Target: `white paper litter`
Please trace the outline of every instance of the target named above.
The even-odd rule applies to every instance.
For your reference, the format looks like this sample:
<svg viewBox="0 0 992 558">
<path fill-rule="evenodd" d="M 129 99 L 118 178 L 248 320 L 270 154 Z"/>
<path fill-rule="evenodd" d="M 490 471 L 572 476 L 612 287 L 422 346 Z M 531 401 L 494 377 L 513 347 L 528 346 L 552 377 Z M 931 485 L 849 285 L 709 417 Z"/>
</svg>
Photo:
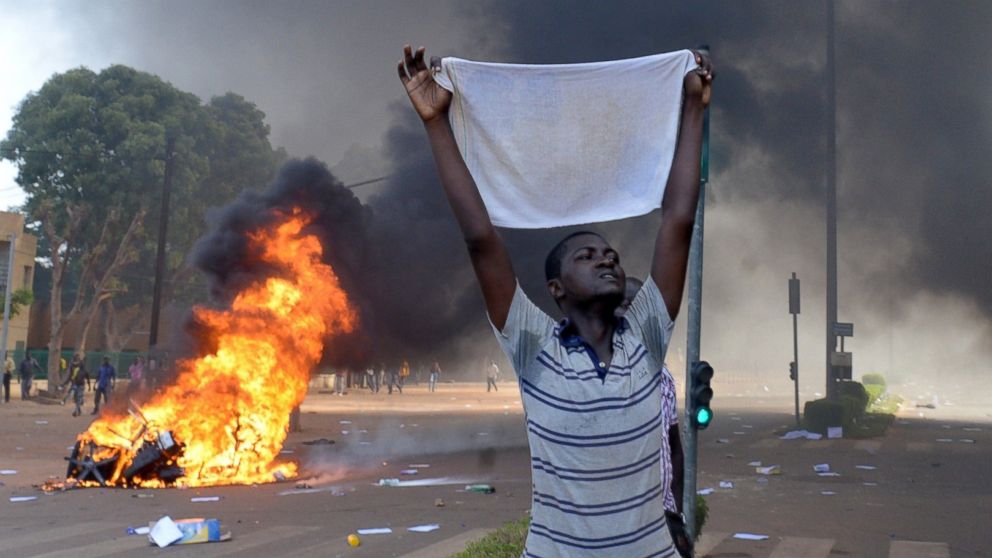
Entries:
<svg viewBox="0 0 992 558">
<path fill-rule="evenodd" d="M 814 471 L 818 473 L 822 473 L 829 472 L 830 470 L 830 465 L 825 463 L 823 464 L 817 464 L 813 466 Z"/>
<path fill-rule="evenodd" d="M 181 539 L 183 535 L 181 531 L 172 519 L 168 516 L 164 516 L 156 522 L 149 532 L 149 539 L 161 548 L 163 548 Z"/>
<path fill-rule="evenodd" d="M 392 529 L 387 527 L 388 528 L 372 528 L 358 529 L 357 533 L 361 535 L 387 534 L 392 533 Z"/>
<path fill-rule="evenodd" d="M 786 440 L 790 440 L 804 438 L 810 440 L 818 440 L 822 438 L 822 435 L 812 432 L 805 430 L 797 430 L 795 431 L 790 431 L 779 437 L 779 439 Z"/>
<path fill-rule="evenodd" d="M 736 539 L 757 541 L 766 540 L 769 538 L 767 535 L 754 534 L 750 533 L 735 533 L 732 537 Z"/>
<path fill-rule="evenodd" d="M 439 529 L 439 524 L 427 524 L 425 525 L 421 525 L 410 527 L 406 530 L 413 532 L 419 532 L 424 533 L 433 531 Z"/>
<path fill-rule="evenodd" d="M 832 491 L 821 491 L 821 495 L 836 495 L 836 492 Z"/>
<path fill-rule="evenodd" d="M 339 420 L 339 424 L 345 425 L 349 425 L 352 424 L 352 421 L 348 420 Z"/>
<path fill-rule="evenodd" d="M 729 481 L 720 481 L 719 483 L 719 487 L 725 489 L 730 489 L 734 488 L 733 482 Z"/>
<path fill-rule="evenodd" d="M 971 439 L 959 439 L 958 441 L 963 443 L 967 443 L 974 444 L 975 442 L 975 440 Z"/>
<path fill-rule="evenodd" d="M 189 500 L 194 503 L 209 502 L 214 502 L 220 500 L 220 496 L 211 496 L 207 497 L 193 497 Z"/>
<path fill-rule="evenodd" d="M 136 535 L 148 535 L 150 532 L 150 527 L 146 526 L 142 526 L 144 527 L 138 527 L 133 529 L 133 533 Z"/>
<path fill-rule="evenodd" d="M 729 443 L 729 439 L 723 438 L 718 438 L 716 441 L 716 443 L 721 444 L 725 444 Z"/>
<path fill-rule="evenodd" d="M 834 427 L 827 427 L 827 439 L 839 439 L 843 438 L 843 427 L 839 426 Z"/>
<path fill-rule="evenodd" d="M 878 468 L 877 467 L 870 465 L 856 465 L 855 468 L 863 470 L 875 470 Z"/>
<path fill-rule="evenodd" d="M 401 476 L 402 475 L 416 475 L 420 472 L 416 469 L 404 469 L 400 471 Z"/>
<path fill-rule="evenodd" d="M 817 476 L 824 477 L 838 477 L 842 476 L 838 473 L 836 472 L 822 472 L 817 474 L 819 475 Z"/>
<path fill-rule="evenodd" d="M 748 466 L 754 467 L 758 467 L 762 466 L 762 462 L 760 461 L 752 461 L 748 463 Z"/>
<path fill-rule="evenodd" d="M 935 442 L 946 443 L 953 442 L 953 440 L 949 438 L 939 438 L 935 440 L 937 441 Z"/>
<path fill-rule="evenodd" d="M 878 486 L 878 483 L 872 482 L 863 482 L 862 484 L 865 486 Z"/>
<path fill-rule="evenodd" d="M 771 466 L 756 467 L 755 471 L 759 474 L 764 475 L 775 475 L 780 474 L 780 467 L 777 465 L 769 465 Z"/>
<path fill-rule="evenodd" d="M 709 495 L 716 491 L 712 488 L 704 488 L 702 489 L 697 490 L 697 494 L 702 495 Z"/>
<path fill-rule="evenodd" d="M 14 496 L 9 498 L 9 502 L 24 502 L 36 500 L 38 496 Z"/>
<path fill-rule="evenodd" d="M 416 464 L 408 464 L 408 467 L 412 469 L 429 468 L 430 468 L 430 464 L 418 463 Z"/>
<path fill-rule="evenodd" d="M 49 422 L 46 420 L 37 420 L 36 419 L 35 424 L 42 425 L 47 425 Z"/>
<path fill-rule="evenodd" d="M 982 430 L 981 428 L 973 427 L 966 427 L 962 430 L 969 432 L 977 432 Z"/>
<path fill-rule="evenodd" d="M 734 431 L 736 432 L 732 432 L 736 435 L 745 435 L 746 433 L 742 431 Z"/>
<path fill-rule="evenodd" d="M 0 470 L 0 475 L 12 475 L 17 474 L 17 471 L 12 469 L 2 469 L 4 470 Z"/>
</svg>

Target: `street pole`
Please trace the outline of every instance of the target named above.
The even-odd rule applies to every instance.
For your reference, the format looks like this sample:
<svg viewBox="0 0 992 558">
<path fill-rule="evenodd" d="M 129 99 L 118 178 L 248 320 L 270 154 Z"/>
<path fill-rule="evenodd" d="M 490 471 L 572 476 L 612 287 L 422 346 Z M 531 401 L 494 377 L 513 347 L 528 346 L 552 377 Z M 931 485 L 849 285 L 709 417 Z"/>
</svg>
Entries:
<svg viewBox="0 0 992 558">
<path fill-rule="evenodd" d="M 165 160 L 165 166 L 161 206 L 158 237 L 150 328 L 149 333 L 149 350 L 156 346 L 158 341 L 160 308 L 161 303 L 162 285 L 165 263 L 166 240 L 168 225 L 169 204 L 172 184 L 175 140 L 170 137 L 167 141 Z"/>
<path fill-rule="evenodd" d="M 691 373 L 693 367 L 700 359 L 701 313 L 704 213 L 706 185 L 708 181 L 709 129 L 709 108 L 704 112 L 699 193 L 692 236 L 688 266 L 688 299 L 685 404 L 685 417 L 683 421 L 684 447 L 683 512 L 689 537 L 694 538 L 696 531 L 697 449 L 697 430 L 693 425 L 690 407 L 692 382 Z M 708 46 L 703 46 L 699 50 L 708 54 Z"/>
<path fill-rule="evenodd" d="M 0 330 L 0 347 L 2 347 L 2 351 L 0 351 L 0 362 L 6 367 L 6 362 L 8 350 L 8 344 L 10 312 L 12 302 L 13 280 L 13 276 L 15 261 L 16 232 L 10 235 L 10 243 L 5 290 L 5 301 L 3 315 L 2 330 Z"/>
<path fill-rule="evenodd" d="M 827 10 L 826 86 L 827 90 L 826 111 L 827 144 L 826 171 L 826 254 L 827 258 L 826 297 L 826 392 L 827 398 L 832 400 L 836 398 L 836 382 L 833 376 L 832 356 L 836 349 L 836 338 L 833 325 L 837 322 L 837 206 L 836 183 L 836 130 L 835 61 L 834 57 L 835 35 L 834 6 L 833 0 L 826 0 Z"/>
<path fill-rule="evenodd" d="M 793 374 L 795 401 L 795 415 L 797 428 L 801 425 L 799 405 L 799 372 L 798 349 L 797 318 L 800 311 L 800 283 L 795 272 L 793 272 L 789 283 L 790 311 L 793 318 L 793 339 L 794 357 L 792 370 Z"/>
</svg>

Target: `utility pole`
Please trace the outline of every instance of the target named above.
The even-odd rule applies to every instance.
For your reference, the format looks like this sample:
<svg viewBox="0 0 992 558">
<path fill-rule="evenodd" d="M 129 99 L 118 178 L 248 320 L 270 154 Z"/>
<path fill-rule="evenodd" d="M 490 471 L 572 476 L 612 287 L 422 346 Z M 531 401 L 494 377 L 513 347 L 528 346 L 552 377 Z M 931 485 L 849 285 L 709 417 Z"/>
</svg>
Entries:
<svg viewBox="0 0 992 558">
<path fill-rule="evenodd" d="M 797 324 L 797 317 L 800 312 L 800 281 L 797 277 L 796 273 L 792 271 L 792 275 L 789 281 L 789 311 L 793 319 L 793 337 L 794 359 L 790 367 L 790 374 L 791 378 L 794 382 L 795 406 L 795 415 L 797 428 L 801 425 L 801 421 L 799 407 L 799 370 L 798 347 Z"/>
<path fill-rule="evenodd" d="M 826 395 L 828 399 L 836 399 L 837 394 L 836 381 L 833 374 L 833 354 L 836 350 L 836 336 L 834 332 L 834 325 L 837 321 L 837 206 L 836 183 L 836 104 L 835 61 L 834 57 L 835 43 L 834 0 L 826 0 L 827 12 L 826 93 L 827 100 L 826 105 L 827 148 L 826 167 L 826 255 L 827 259 L 826 272 Z"/>
<path fill-rule="evenodd" d="M 163 277 L 165 265 L 167 232 L 168 228 L 169 205 L 173 175 L 175 138 L 171 137 L 167 140 L 165 159 L 165 166 L 159 226 L 151 316 L 149 335 L 149 349 L 153 349 L 157 345 L 159 330 L 159 323 Z"/>
<path fill-rule="evenodd" d="M 13 281 L 13 276 L 15 260 L 16 233 L 11 233 L 6 279 L 2 330 L 0 330 L 0 363 L 5 367 L 8 350 L 8 343 L 10 314 L 12 301 Z"/>
<path fill-rule="evenodd" d="M 709 130 L 709 108 L 704 112 L 699 193 L 692 236 L 688 266 L 688 298 L 685 411 L 686 415 L 683 423 L 684 447 L 684 488 L 682 508 L 690 538 L 694 537 L 697 530 L 695 514 L 696 509 L 697 465 L 697 430 L 693 425 L 690 402 L 693 396 L 691 392 L 693 384 L 692 371 L 700 359 L 701 309 L 705 193 L 708 180 Z M 709 46 L 700 46 L 699 51 L 709 54 Z"/>
</svg>

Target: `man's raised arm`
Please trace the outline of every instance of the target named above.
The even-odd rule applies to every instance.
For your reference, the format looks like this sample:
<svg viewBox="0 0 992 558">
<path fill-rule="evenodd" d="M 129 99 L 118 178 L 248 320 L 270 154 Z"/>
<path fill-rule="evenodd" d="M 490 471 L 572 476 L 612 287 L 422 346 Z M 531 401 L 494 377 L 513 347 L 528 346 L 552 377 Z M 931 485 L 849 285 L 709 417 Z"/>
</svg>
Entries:
<svg viewBox="0 0 992 558">
<path fill-rule="evenodd" d="M 489 316 L 495 326 L 502 330 L 505 324 L 516 286 L 516 280 L 509 255 L 501 238 L 493 225 L 476 185 L 458 149 L 447 115 L 453 94 L 436 84 L 424 59 L 425 50 L 422 46 L 414 53 L 410 45 L 405 45 L 404 58 L 398 65 L 398 72 L 413 105 L 425 126 L 445 194 L 464 236 L 475 272 L 483 294 Z"/>
<path fill-rule="evenodd" d="M 671 318 L 674 322 L 679 310 L 683 292 L 688 258 L 699 191 L 701 153 L 703 130 L 703 116 L 710 99 L 711 87 L 714 74 L 708 57 L 697 52 L 695 56 L 700 68 L 687 74 L 684 79 L 684 96 L 678 140 L 671 170 L 662 203 L 662 222 L 657 237 L 651 274 L 661 293 Z"/>
</svg>

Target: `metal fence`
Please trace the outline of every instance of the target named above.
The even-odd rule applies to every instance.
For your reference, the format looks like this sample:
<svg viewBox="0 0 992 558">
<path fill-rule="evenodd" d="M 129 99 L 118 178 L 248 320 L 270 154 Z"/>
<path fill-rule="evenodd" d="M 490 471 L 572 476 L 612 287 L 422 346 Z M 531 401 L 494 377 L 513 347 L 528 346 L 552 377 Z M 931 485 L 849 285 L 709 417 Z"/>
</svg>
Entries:
<svg viewBox="0 0 992 558">
<path fill-rule="evenodd" d="M 86 368 L 90 373 L 91 377 L 95 377 L 96 372 L 102 364 L 104 356 L 109 358 L 109 362 L 115 369 L 117 378 L 126 378 L 128 374 L 128 368 L 138 356 L 145 358 L 147 368 L 147 353 L 130 351 L 114 352 L 91 351 L 85 353 L 84 360 Z M 48 372 L 49 352 L 45 350 L 30 350 L 18 349 L 7 352 L 10 357 L 14 360 L 15 366 L 19 366 L 26 354 L 30 354 L 38 363 L 42 371 L 35 371 L 34 380 L 48 379 Z M 68 350 L 60 353 L 61 358 L 65 360 L 67 367 L 77 351 Z M 18 372 L 14 371 L 17 377 Z"/>
</svg>

